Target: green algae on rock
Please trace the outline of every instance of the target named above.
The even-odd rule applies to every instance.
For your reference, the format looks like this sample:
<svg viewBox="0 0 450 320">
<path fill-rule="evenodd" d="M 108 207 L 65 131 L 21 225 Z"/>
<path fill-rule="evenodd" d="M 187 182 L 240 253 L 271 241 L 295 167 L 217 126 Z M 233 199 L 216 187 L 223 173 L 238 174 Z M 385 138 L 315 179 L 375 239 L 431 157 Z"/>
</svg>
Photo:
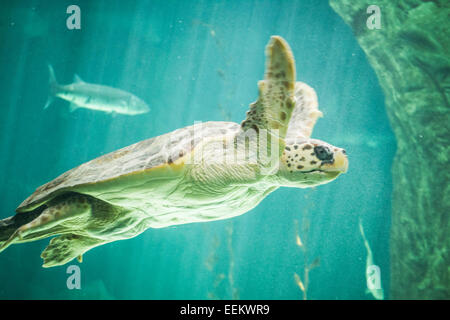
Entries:
<svg viewBox="0 0 450 320">
<path fill-rule="evenodd" d="M 391 282 L 390 299 L 450 299 L 450 260 L 449 247 L 450 179 L 450 105 L 449 101 L 450 77 L 450 3 L 444 0 L 436 1 L 401 0 L 397 1 L 381 0 L 375 2 L 366 0 L 330 0 L 330 5 L 352 29 L 359 43 L 376 73 L 384 93 L 387 112 L 397 140 L 397 151 L 392 169 L 394 186 L 392 202 L 391 253 Z M 381 28 L 371 30 L 365 25 L 368 18 L 367 8 L 375 3 L 381 10 Z"/>
</svg>

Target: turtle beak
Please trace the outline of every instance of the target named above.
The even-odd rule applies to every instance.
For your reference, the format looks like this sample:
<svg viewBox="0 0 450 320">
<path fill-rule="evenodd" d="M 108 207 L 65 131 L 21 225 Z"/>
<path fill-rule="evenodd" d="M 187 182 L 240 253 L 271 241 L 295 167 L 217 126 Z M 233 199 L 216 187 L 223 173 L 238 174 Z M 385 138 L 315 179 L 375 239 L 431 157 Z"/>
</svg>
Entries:
<svg viewBox="0 0 450 320">
<path fill-rule="evenodd" d="M 330 172 L 335 172 L 346 173 L 348 169 L 348 159 L 346 153 L 344 149 L 338 149 L 338 150 L 334 152 L 333 160 L 329 161 L 323 161 L 320 169 L 323 171 Z"/>
</svg>

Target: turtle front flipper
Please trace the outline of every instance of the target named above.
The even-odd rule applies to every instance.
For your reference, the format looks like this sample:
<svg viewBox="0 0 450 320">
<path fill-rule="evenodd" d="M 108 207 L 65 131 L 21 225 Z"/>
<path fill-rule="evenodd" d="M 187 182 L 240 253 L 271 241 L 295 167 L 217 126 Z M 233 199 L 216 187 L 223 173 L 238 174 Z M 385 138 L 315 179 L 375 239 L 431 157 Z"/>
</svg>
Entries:
<svg viewBox="0 0 450 320">
<path fill-rule="evenodd" d="M 292 144 L 296 142 L 304 141 L 310 138 L 317 119 L 322 117 L 322 113 L 318 108 L 318 101 L 316 91 L 306 84 L 301 82 L 296 82 L 295 87 L 295 107 L 290 120 L 285 140 L 287 144 Z"/>
<path fill-rule="evenodd" d="M 294 96 L 295 76 L 295 62 L 290 47 L 284 39 L 278 36 L 272 36 L 270 41 L 266 48 L 266 62 L 265 79 L 258 82 L 259 94 L 257 101 L 251 104 L 245 120 L 240 124 L 243 131 L 252 129 L 258 132 L 263 129 L 276 132 L 279 137 L 284 139 L 287 131 L 289 122 L 295 103 Z"/>
<path fill-rule="evenodd" d="M 265 174 L 270 174 L 276 171 L 284 148 L 284 139 L 287 132 L 290 119 L 295 106 L 294 91 L 296 74 L 295 69 L 295 62 L 290 47 L 284 39 L 278 36 L 272 36 L 266 48 L 266 67 L 264 80 L 258 82 L 259 96 L 257 100 L 250 105 L 250 109 L 247 113 L 246 118 L 241 124 L 241 132 L 238 137 L 244 141 L 253 137 L 257 137 L 257 144 L 252 144 L 258 146 L 257 159 L 260 169 L 260 173 Z"/>
<path fill-rule="evenodd" d="M 59 236 L 52 239 L 46 249 L 42 252 L 41 257 L 44 260 L 43 267 L 47 268 L 66 264 L 77 257 L 80 263 L 82 255 L 89 250 L 97 246 L 107 243 L 107 241 L 73 234 L 67 234 L 65 235 Z"/>
</svg>

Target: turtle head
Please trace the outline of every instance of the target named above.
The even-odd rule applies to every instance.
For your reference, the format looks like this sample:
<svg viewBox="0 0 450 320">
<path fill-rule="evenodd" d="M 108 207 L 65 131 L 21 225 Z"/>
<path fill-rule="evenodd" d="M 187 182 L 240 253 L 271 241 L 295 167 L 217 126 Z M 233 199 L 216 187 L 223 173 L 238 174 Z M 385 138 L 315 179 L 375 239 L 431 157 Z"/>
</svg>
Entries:
<svg viewBox="0 0 450 320">
<path fill-rule="evenodd" d="M 348 161 L 346 153 L 344 149 L 336 147 L 322 141 L 313 139 L 291 142 L 286 142 L 285 148 L 282 155 L 279 170 L 277 175 L 282 186 L 305 188 L 327 183 L 338 177 L 342 173 L 346 173 L 348 166 Z"/>
</svg>

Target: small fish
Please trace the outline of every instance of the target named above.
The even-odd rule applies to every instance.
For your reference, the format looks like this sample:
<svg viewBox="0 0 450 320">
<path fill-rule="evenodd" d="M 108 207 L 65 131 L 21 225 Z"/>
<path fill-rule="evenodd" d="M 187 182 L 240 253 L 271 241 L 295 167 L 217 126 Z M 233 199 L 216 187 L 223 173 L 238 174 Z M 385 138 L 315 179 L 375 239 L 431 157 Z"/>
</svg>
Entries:
<svg viewBox="0 0 450 320">
<path fill-rule="evenodd" d="M 53 101 L 55 97 L 57 97 L 71 102 L 70 108 L 71 112 L 79 108 L 84 108 L 101 111 L 108 113 L 114 113 L 130 115 L 134 115 L 146 113 L 150 110 L 146 103 L 131 93 L 118 89 L 106 86 L 95 84 L 90 84 L 85 82 L 77 75 L 74 76 L 74 83 L 66 85 L 61 85 L 57 83 L 52 65 L 48 65 L 50 77 L 49 76 L 50 94 L 46 103 L 44 109 L 48 108 Z"/>
<path fill-rule="evenodd" d="M 366 266 L 366 270 L 365 275 L 366 273 L 367 293 L 371 293 L 373 297 L 378 300 L 384 300 L 384 292 L 381 286 L 381 279 L 379 279 L 379 287 L 375 289 L 372 285 L 368 285 L 373 277 L 374 268 L 380 270 L 378 266 L 374 265 L 373 255 L 371 249 L 367 240 L 363 229 L 362 222 L 361 217 L 359 220 L 359 227 L 367 252 Z"/>
</svg>

